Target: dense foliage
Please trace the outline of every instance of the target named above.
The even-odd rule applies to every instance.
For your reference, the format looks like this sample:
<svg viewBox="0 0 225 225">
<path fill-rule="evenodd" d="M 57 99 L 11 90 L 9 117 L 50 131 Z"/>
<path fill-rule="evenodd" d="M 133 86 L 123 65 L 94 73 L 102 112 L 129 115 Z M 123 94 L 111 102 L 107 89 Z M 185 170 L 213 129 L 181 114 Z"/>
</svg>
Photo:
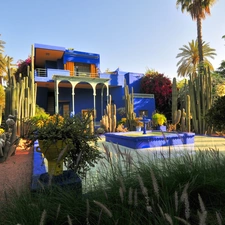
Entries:
<svg viewBox="0 0 225 225">
<path fill-rule="evenodd" d="M 164 74 L 159 73 L 155 71 L 147 71 L 147 72 L 141 81 L 141 92 L 143 93 L 150 94 L 154 94 L 156 106 L 156 110 L 164 114 L 168 118 L 172 117 L 171 116 L 171 108 L 172 88 L 172 83 L 170 79 L 164 76 Z"/>
<path fill-rule="evenodd" d="M 221 75 L 221 76 L 225 77 L 225 60 L 223 60 L 218 68 L 215 72 Z"/>
<path fill-rule="evenodd" d="M 222 96 L 217 99 L 206 115 L 206 120 L 209 125 L 214 127 L 212 128 L 216 131 L 225 131 L 225 96 Z"/>
</svg>

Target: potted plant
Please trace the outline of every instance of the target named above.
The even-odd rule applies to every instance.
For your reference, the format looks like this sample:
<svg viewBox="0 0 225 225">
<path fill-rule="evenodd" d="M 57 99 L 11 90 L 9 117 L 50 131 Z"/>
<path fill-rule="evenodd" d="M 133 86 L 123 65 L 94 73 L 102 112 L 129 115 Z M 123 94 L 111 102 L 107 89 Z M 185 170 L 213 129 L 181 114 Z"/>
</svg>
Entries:
<svg viewBox="0 0 225 225">
<path fill-rule="evenodd" d="M 97 143 L 98 137 L 93 131 L 93 121 L 91 112 L 84 116 L 79 114 L 72 117 L 63 117 L 57 114 L 43 118 L 38 118 L 32 117 L 27 123 L 29 128 L 26 135 L 27 143 L 28 146 L 34 145 L 34 144 L 38 139 L 39 145 L 36 151 L 40 151 L 46 158 L 48 162 L 48 171 L 49 175 L 54 176 L 59 176 L 63 174 L 63 162 L 67 169 L 67 170 L 71 170 L 82 178 L 86 176 L 87 171 L 95 164 L 98 159 L 102 158 L 101 154 L 97 147 Z"/>
<path fill-rule="evenodd" d="M 164 114 L 159 113 L 155 113 L 152 115 L 152 119 L 153 127 L 157 130 L 166 131 L 166 125 L 165 125 L 167 121 L 167 119 Z"/>
<path fill-rule="evenodd" d="M 143 117 L 136 117 L 135 120 L 136 131 L 141 131 L 141 129 L 143 126 L 143 122 L 141 122 L 142 118 Z"/>
</svg>

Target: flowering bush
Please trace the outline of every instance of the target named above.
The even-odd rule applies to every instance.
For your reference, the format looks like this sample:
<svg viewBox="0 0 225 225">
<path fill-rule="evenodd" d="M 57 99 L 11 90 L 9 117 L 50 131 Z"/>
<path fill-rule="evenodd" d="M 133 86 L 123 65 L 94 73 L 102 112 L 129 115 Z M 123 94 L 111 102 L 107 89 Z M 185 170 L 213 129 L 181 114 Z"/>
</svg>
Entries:
<svg viewBox="0 0 225 225">
<path fill-rule="evenodd" d="M 16 82 L 17 81 L 19 81 L 19 74 L 23 75 L 22 76 L 22 77 L 26 77 L 27 76 L 27 72 L 28 66 L 31 66 L 31 56 L 27 56 L 29 57 L 27 59 L 23 61 L 24 60 L 18 60 L 17 63 L 18 68 L 15 73 Z"/>
<path fill-rule="evenodd" d="M 171 105 L 172 95 L 172 84 L 170 79 L 164 76 L 164 74 L 161 74 L 155 71 L 148 71 L 142 79 L 141 82 L 141 92 L 143 93 L 150 94 L 154 94 L 156 104 L 156 108 L 158 111 L 163 113 L 167 115 L 167 117 L 170 116 L 171 112 L 170 105 Z"/>
</svg>

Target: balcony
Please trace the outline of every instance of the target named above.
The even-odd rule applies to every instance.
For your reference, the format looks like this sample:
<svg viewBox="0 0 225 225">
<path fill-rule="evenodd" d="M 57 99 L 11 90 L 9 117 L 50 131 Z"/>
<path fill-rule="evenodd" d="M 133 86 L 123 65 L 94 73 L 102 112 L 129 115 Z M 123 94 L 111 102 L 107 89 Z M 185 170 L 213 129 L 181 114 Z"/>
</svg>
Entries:
<svg viewBox="0 0 225 225">
<path fill-rule="evenodd" d="M 68 70 L 56 69 L 50 69 L 36 68 L 35 71 L 35 80 L 37 81 L 41 81 L 52 80 L 52 78 L 54 75 L 65 76 L 71 76 L 86 77 L 99 78 L 99 74 L 97 73 L 76 72 L 72 72 Z"/>
</svg>

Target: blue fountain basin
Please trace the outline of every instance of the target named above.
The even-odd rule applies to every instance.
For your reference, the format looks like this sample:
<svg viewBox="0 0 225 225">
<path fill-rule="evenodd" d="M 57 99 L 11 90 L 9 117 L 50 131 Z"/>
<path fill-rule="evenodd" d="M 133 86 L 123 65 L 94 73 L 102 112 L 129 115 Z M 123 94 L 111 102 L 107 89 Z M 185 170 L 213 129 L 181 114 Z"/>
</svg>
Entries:
<svg viewBox="0 0 225 225">
<path fill-rule="evenodd" d="M 130 148 L 135 149 L 151 148 L 155 147 L 166 146 L 178 145 L 187 144 L 193 144 L 194 142 L 195 133 L 187 132 L 178 133 L 172 132 L 165 132 L 155 131 L 153 132 L 149 131 L 145 133 L 147 134 L 142 134 L 142 132 L 128 132 L 106 133 L 105 135 L 105 139 L 107 142 L 111 142 L 120 145 Z"/>
</svg>

